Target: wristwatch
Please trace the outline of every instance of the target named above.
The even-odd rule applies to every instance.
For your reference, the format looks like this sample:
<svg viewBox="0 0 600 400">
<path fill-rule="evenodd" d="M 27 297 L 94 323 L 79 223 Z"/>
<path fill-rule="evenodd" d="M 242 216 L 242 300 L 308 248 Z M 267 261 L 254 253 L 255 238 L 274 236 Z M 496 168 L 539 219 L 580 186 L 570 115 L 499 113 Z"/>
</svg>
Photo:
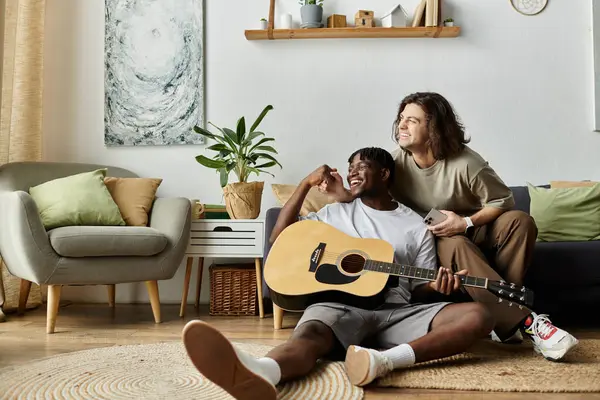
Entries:
<svg viewBox="0 0 600 400">
<path fill-rule="evenodd" d="M 474 227 L 474 225 L 470 217 L 464 217 L 465 222 L 466 220 L 467 226 L 465 230 L 465 233 L 468 233 L 470 228 Z"/>
</svg>

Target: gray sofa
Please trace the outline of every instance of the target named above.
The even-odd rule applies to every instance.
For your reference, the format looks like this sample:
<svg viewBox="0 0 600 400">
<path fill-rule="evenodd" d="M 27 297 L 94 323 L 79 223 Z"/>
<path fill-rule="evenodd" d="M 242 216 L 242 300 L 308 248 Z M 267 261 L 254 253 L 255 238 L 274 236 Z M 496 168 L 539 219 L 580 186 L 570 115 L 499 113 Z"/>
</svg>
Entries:
<svg viewBox="0 0 600 400">
<path fill-rule="evenodd" d="M 191 206 L 189 199 L 181 198 L 156 198 L 150 211 L 148 227 L 119 226 L 93 226 L 61 227 L 46 231 L 40 218 L 36 204 L 28 192 L 30 187 L 58 178 L 107 167 L 107 176 L 120 177 L 138 177 L 132 172 L 121 168 L 90 164 L 38 162 L 21 162 L 0 165 L 0 253 L 10 274 L 22 279 L 19 305 L 20 311 L 24 309 L 31 283 L 48 286 L 47 334 L 54 332 L 62 285 L 108 285 L 109 303 L 114 306 L 115 296 L 115 283 L 146 282 L 155 322 L 161 322 L 158 281 L 173 278 L 184 256 L 190 238 Z"/>
<path fill-rule="evenodd" d="M 588 242 L 536 242 L 532 263 L 526 275 L 525 285 L 533 290 L 535 294 L 534 310 L 539 313 L 548 313 L 554 323 L 576 325 L 596 323 L 600 322 L 600 318 L 595 310 L 600 303 L 600 241 Z M 530 197 L 526 186 L 511 187 L 515 200 L 515 209 L 529 213 L 530 207 Z M 267 259 L 270 248 L 268 240 L 280 211 L 278 207 L 267 210 L 265 228 L 264 260 Z M 263 281 L 263 297 L 270 300 L 270 294 L 268 286 Z M 272 306 L 271 301 L 265 301 L 265 312 L 271 312 Z M 590 313 L 588 308 L 595 311 Z"/>
</svg>

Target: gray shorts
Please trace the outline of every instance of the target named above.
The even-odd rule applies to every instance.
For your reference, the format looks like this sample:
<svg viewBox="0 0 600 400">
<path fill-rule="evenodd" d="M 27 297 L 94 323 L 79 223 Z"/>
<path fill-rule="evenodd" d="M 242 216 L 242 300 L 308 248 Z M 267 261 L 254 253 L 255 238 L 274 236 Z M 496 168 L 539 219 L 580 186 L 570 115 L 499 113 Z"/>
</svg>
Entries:
<svg viewBox="0 0 600 400">
<path fill-rule="evenodd" d="M 391 348 L 403 343 L 408 343 L 426 335 L 429 331 L 432 320 L 442 308 L 451 303 L 447 302 L 424 304 L 385 304 L 374 310 L 367 310 L 338 303 L 328 303 L 311 304 L 305 311 L 297 324 L 296 329 L 305 322 L 316 320 L 321 322 L 330 327 L 344 350 L 351 345 L 363 345 L 373 348 L 386 349 Z"/>
</svg>

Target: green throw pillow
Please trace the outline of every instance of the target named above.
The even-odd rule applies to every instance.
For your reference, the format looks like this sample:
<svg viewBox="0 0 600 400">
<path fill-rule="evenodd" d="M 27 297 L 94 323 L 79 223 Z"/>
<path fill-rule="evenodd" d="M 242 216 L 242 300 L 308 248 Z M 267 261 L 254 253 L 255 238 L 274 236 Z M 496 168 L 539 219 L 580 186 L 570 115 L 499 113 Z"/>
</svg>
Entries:
<svg viewBox="0 0 600 400">
<path fill-rule="evenodd" d="M 557 188 L 551 189 L 536 187 L 528 183 L 528 189 L 531 200 L 530 207 L 530 214 L 533 218 L 538 228 L 538 241 L 554 242 L 559 241 L 577 241 L 600 240 L 600 183 L 590 187 Z"/>
<path fill-rule="evenodd" d="M 37 206 L 45 229 L 51 229 L 63 226 L 86 225 L 108 225 L 113 226 L 126 225 L 117 206 L 104 182 L 104 178 L 106 174 L 106 169 L 100 169 L 95 171 L 78 174 L 53 180 L 30 188 L 30 193 Z"/>
</svg>

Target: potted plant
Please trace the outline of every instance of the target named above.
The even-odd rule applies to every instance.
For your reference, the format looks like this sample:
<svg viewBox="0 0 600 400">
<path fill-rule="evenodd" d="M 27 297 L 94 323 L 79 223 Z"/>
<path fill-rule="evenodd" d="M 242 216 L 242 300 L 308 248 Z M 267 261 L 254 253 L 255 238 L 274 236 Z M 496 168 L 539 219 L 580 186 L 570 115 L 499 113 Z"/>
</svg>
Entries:
<svg viewBox="0 0 600 400">
<path fill-rule="evenodd" d="M 452 18 L 448 18 L 443 21 L 444 22 L 444 26 L 449 27 L 455 26 L 454 25 L 454 20 Z"/>
<path fill-rule="evenodd" d="M 260 21 L 260 26 L 262 30 L 264 30 L 268 29 L 268 23 L 267 19 L 263 18 L 261 18 Z"/>
<path fill-rule="evenodd" d="M 299 0 L 299 4 L 302 5 L 301 10 L 302 28 L 320 28 L 324 26 L 322 22 L 323 14 L 323 4 L 324 0 Z"/>
<path fill-rule="evenodd" d="M 252 172 L 258 176 L 262 173 L 272 174 L 264 169 L 277 166 L 282 167 L 272 154 L 277 154 L 276 150 L 266 143 L 274 141 L 274 138 L 266 137 L 264 133 L 256 130 L 269 111 L 273 109 L 273 105 L 267 105 L 250 128 L 250 130 L 246 131 L 245 117 L 241 117 L 237 123 L 235 131 L 228 128 L 221 128 L 210 122 L 208 122 L 220 132 L 212 133 L 205 129 L 198 126 L 193 127 L 195 132 L 215 141 L 216 143 L 206 149 L 218 152 L 212 159 L 202 155 L 195 156 L 196 161 L 205 167 L 216 169 L 220 176 L 220 184 L 223 189 L 227 211 L 232 219 L 256 219 L 260 212 L 262 192 L 265 182 L 247 182 Z M 229 174 L 233 171 L 238 178 L 238 182 L 229 183 Z"/>
</svg>

